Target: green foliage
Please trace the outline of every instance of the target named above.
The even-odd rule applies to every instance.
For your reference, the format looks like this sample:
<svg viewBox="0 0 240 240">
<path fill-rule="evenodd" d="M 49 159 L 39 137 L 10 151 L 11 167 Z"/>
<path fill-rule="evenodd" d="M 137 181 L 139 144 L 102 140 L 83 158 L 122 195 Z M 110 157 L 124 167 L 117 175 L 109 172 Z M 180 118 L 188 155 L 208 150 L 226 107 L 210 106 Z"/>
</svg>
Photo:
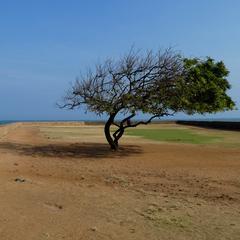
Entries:
<svg viewBox="0 0 240 240">
<path fill-rule="evenodd" d="M 230 85 L 226 78 L 228 76 L 229 72 L 222 61 L 216 63 L 212 58 L 208 57 L 206 60 L 192 59 L 184 59 L 185 74 L 183 76 L 178 85 L 179 95 L 181 95 L 181 106 L 183 110 L 190 114 L 197 113 L 203 114 L 204 113 L 213 113 L 219 111 L 231 110 L 234 109 L 235 104 L 227 94 L 226 92 L 230 89 Z"/>
</svg>

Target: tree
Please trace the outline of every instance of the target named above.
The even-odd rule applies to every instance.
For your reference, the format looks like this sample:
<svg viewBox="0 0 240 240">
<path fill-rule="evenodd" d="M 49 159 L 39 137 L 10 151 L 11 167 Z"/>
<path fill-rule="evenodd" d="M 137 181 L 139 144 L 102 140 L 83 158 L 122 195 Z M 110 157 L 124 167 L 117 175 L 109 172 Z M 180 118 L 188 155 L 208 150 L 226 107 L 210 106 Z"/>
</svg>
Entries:
<svg viewBox="0 0 240 240">
<path fill-rule="evenodd" d="M 189 114 L 199 113 L 201 114 L 229 110 L 234 108 L 234 103 L 226 92 L 231 87 L 226 79 L 228 72 L 223 62 L 215 62 L 212 58 L 200 59 L 187 59 L 169 49 L 163 52 L 159 51 L 156 53 L 149 51 L 144 54 L 132 50 L 117 61 L 107 60 L 102 64 L 97 65 L 93 70 L 89 70 L 78 79 L 76 81 L 63 99 L 63 108 L 74 109 L 85 105 L 86 109 L 99 115 L 104 114 L 108 114 L 108 119 L 105 124 L 104 130 L 106 138 L 112 150 L 117 150 L 119 141 L 127 128 L 132 128 L 142 124 L 148 124 L 155 118 L 172 115 L 178 112 L 185 112 Z M 151 114 L 151 117 L 145 121 L 131 121 L 139 112 Z M 123 116 L 122 120 L 116 121 L 117 116 Z M 114 131 L 112 135 L 111 128 L 114 125 Z"/>
</svg>

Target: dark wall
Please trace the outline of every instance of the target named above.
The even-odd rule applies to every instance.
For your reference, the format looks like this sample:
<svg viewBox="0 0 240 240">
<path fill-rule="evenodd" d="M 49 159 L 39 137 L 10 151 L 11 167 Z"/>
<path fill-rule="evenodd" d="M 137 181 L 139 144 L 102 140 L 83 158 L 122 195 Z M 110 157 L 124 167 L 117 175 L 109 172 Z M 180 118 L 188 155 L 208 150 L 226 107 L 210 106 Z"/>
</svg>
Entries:
<svg viewBox="0 0 240 240">
<path fill-rule="evenodd" d="M 197 126 L 207 128 L 219 129 L 224 130 L 229 130 L 240 131 L 240 122 L 235 122 L 217 121 L 186 121 L 180 120 L 175 122 L 178 124 L 194 126 Z"/>
</svg>

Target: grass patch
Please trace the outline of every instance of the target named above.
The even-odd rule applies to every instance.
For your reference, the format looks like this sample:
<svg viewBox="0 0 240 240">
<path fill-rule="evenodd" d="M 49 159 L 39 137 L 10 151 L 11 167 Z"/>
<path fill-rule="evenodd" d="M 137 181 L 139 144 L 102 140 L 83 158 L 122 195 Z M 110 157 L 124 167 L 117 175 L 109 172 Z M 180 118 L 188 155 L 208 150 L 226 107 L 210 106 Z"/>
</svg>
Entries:
<svg viewBox="0 0 240 240">
<path fill-rule="evenodd" d="M 129 135 L 143 137 L 143 138 L 157 141 L 176 142 L 182 143 L 203 144 L 212 143 L 217 142 L 223 138 L 223 137 L 204 134 L 199 134 L 194 132 L 194 131 L 182 129 L 132 129 L 125 132 Z"/>
</svg>

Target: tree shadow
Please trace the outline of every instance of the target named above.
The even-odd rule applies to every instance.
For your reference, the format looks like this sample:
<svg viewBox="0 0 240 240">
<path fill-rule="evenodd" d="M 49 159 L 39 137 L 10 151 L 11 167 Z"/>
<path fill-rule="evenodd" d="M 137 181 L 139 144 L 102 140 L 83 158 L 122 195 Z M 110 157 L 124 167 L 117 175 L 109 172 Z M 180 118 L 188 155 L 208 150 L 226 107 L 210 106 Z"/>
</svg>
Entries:
<svg viewBox="0 0 240 240">
<path fill-rule="evenodd" d="M 65 144 L 53 144 L 41 145 L 37 146 L 35 145 L 25 144 L 6 142 L 0 142 L 0 149 L 13 151 L 21 155 L 37 157 L 43 157 L 76 158 L 90 158 L 92 159 L 107 158 L 126 157 L 131 155 L 138 154 L 142 153 L 142 149 L 138 146 L 134 145 L 125 145 L 120 147 L 118 151 L 111 151 L 108 144 L 94 143 L 87 143 Z"/>
</svg>

